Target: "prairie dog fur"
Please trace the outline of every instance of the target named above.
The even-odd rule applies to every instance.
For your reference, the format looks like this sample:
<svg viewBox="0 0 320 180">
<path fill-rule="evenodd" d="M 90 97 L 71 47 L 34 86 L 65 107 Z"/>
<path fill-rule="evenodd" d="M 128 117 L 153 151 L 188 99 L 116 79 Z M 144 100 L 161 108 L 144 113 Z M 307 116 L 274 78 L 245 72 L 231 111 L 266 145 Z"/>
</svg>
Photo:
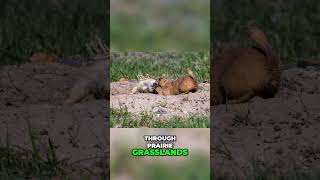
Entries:
<svg viewBox="0 0 320 180">
<path fill-rule="evenodd" d="M 236 48 L 228 49 L 217 55 L 213 60 L 213 73 L 211 73 L 211 78 L 213 81 L 211 87 L 211 97 L 210 104 L 213 105 L 228 103 L 232 104 L 235 103 L 241 103 L 246 102 L 254 96 L 259 96 L 263 98 L 269 98 L 274 97 L 278 90 L 280 82 L 280 71 L 279 67 L 280 61 L 278 57 L 272 48 L 263 32 L 258 27 L 247 25 L 246 30 L 252 40 L 256 41 L 257 47 L 249 48 Z"/>
<path fill-rule="evenodd" d="M 69 93 L 69 95 L 65 102 L 68 104 L 78 103 L 79 102 L 84 98 L 88 96 L 92 95 L 96 98 L 108 98 L 109 96 L 109 82 L 107 82 L 108 71 L 107 62 L 103 61 L 99 61 L 93 66 L 92 66 L 86 74 L 85 78 L 78 80 L 71 89 Z"/>
<path fill-rule="evenodd" d="M 196 77 L 193 72 L 189 67 L 187 70 L 187 72 L 188 72 L 186 76 L 181 77 L 174 81 L 163 77 L 160 77 L 158 80 L 158 87 L 156 88 L 156 92 L 161 95 L 177 95 L 181 93 L 183 93 L 187 94 L 190 92 L 194 92 L 197 90 L 198 86 L 197 80 Z"/>
<path fill-rule="evenodd" d="M 153 93 L 157 85 L 156 81 L 157 80 L 148 78 L 146 79 L 140 80 L 138 84 L 133 88 L 130 94 L 134 94 L 138 92 L 143 93 Z"/>
<path fill-rule="evenodd" d="M 318 60 L 301 60 L 303 61 L 299 61 L 297 64 L 298 67 L 304 68 L 308 66 L 320 67 L 320 61 Z"/>
</svg>

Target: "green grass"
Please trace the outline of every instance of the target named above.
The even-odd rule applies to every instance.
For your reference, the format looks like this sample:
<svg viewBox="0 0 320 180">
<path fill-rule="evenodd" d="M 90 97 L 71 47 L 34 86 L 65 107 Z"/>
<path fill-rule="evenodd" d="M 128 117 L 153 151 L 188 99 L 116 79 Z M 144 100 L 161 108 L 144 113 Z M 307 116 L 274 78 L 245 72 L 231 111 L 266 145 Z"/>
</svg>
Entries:
<svg viewBox="0 0 320 180">
<path fill-rule="evenodd" d="M 209 69 L 210 71 L 209 62 L 209 53 L 198 52 L 196 53 L 182 53 L 178 54 L 176 59 L 163 58 L 163 57 L 156 60 L 152 60 L 145 58 L 146 59 L 136 58 L 129 58 L 125 60 L 113 60 L 111 67 L 111 81 L 117 81 L 122 78 L 133 79 L 138 79 L 137 75 L 144 75 L 148 74 L 153 77 L 159 77 L 163 74 L 167 74 L 171 78 L 176 78 L 183 75 L 187 74 L 186 68 L 191 67 L 193 71 L 196 75 L 199 82 L 205 80 L 209 80 Z M 155 52 L 155 54 L 151 55 L 157 57 Z"/>
<path fill-rule="evenodd" d="M 254 21 L 258 26 L 264 30 L 267 35 L 272 46 L 279 52 L 281 59 L 284 63 L 291 62 L 295 62 L 304 58 L 320 58 L 320 53 L 319 49 L 320 45 L 320 35 L 319 31 L 320 27 L 320 18 L 319 14 L 320 10 L 319 0 L 299 1 L 275 1 L 253 0 L 245 0 L 241 1 L 233 0 L 223 0 L 216 4 L 214 0 L 211 4 L 211 39 L 213 51 L 216 52 L 219 50 L 219 43 L 227 43 L 229 42 L 247 45 L 248 39 L 247 34 L 241 31 L 241 26 L 246 25 L 248 21 Z"/>
<path fill-rule="evenodd" d="M 27 125 L 29 138 L 31 143 L 31 149 L 28 149 L 17 146 L 10 145 L 8 131 L 5 145 L 0 145 L 0 178 L 3 179 L 21 178 L 40 177 L 44 178 L 57 177 L 61 177 L 66 175 L 66 170 L 67 164 L 65 160 L 59 160 L 55 153 L 57 148 L 52 141 L 52 140 L 46 132 L 35 131 L 35 130 L 31 128 L 29 121 L 27 119 Z M 46 145 L 47 145 L 48 152 L 44 153 L 39 151 L 38 147 L 40 144 L 39 139 L 41 135 L 46 136 L 48 141 Z"/>
<path fill-rule="evenodd" d="M 51 138 L 46 130 L 37 130 L 32 128 L 29 121 L 26 120 L 27 124 L 28 134 L 31 148 L 27 148 L 16 145 L 12 145 L 9 139 L 9 134 L 8 130 L 5 140 L 5 144 L 0 144 L 0 179 L 31 179 L 29 178 L 50 179 L 54 178 L 63 179 L 68 179 L 72 178 L 74 174 L 82 175 L 82 177 L 90 176 L 90 171 L 84 168 L 78 167 L 78 162 L 71 162 L 67 159 L 62 159 L 57 156 L 57 150 L 60 146 L 55 145 L 52 138 Z M 39 141 L 45 138 L 48 142 Z M 46 151 L 40 150 L 39 147 L 46 149 Z"/>
<path fill-rule="evenodd" d="M 49 147 L 50 152 L 48 152 L 46 157 L 44 157 L 37 152 L 34 151 L 12 146 L 2 147 L 0 145 L 0 179 L 8 178 L 14 178 L 41 177 L 45 178 L 54 177 L 62 177 L 66 176 L 66 169 L 69 165 L 63 160 L 58 160 L 55 154 L 55 148 L 54 150 L 51 143 L 50 148 Z"/>
<path fill-rule="evenodd" d="M 50 0 L 46 1 L 38 0 L 26 0 L 22 1 L 16 0 L 2 0 L 0 3 L 0 64 L 7 64 L 22 63 L 28 61 L 29 57 L 35 52 L 50 52 L 62 57 L 66 56 L 81 55 L 85 56 L 100 53 L 101 49 L 96 45 L 97 39 L 101 40 L 105 45 L 109 41 L 108 14 L 108 5 L 107 1 L 101 0 L 90 1 L 82 0 Z"/>
<path fill-rule="evenodd" d="M 111 109 L 110 114 L 110 127 L 127 128 L 151 127 L 154 128 L 209 128 L 209 118 L 204 116 L 194 116 L 183 118 L 185 117 L 173 117 L 169 119 L 163 120 L 159 120 L 153 117 L 151 113 L 146 112 L 142 112 L 140 115 L 136 116 L 131 115 L 127 110 L 126 108 L 121 108 L 123 109 Z"/>
</svg>

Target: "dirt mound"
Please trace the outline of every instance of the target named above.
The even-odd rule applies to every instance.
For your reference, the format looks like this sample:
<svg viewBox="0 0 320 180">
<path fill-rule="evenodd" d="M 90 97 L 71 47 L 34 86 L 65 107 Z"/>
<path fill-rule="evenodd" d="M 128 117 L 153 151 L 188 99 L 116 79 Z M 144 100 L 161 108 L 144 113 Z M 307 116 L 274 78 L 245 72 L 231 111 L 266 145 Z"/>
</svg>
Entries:
<svg viewBox="0 0 320 180">
<path fill-rule="evenodd" d="M 10 145 L 19 145 L 24 148 L 31 148 L 30 138 L 27 126 L 29 120 L 32 129 L 43 132 L 47 132 L 55 145 L 57 146 L 57 155 L 60 160 L 67 159 L 84 168 L 88 168 L 96 173 L 101 173 L 103 169 L 96 164 L 103 162 L 105 158 L 106 138 L 106 129 L 107 115 L 106 110 L 108 101 L 102 100 L 97 100 L 91 97 L 78 104 L 68 106 L 63 104 L 69 90 L 77 79 L 82 77 L 83 73 L 89 67 L 74 67 L 58 64 L 37 65 L 35 64 L 22 64 L 24 65 L 8 66 L 2 67 L 0 71 L 0 143 L 5 142 L 7 130 L 9 134 Z M 48 140 L 40 134 L 39 139 L 40 144 L 47 144 Z M 42 149 L 40 145 L 40 151 L 46 152 L 48 149 Z"/>
<path fill-rule="evenodd" d="M 320 170 L 320 136 L 319 132 L 320 128 L 320 71 L 310 67 L 306 69 L 293 68 L 283 71 L 280 91 L 275 98 L 268 99 L 254 98 L 248 103 L 236 105 L 229 105 L 226 112 L 226 105 L 215 106 L 211 108 L 212 117 L 211 121 L 212 127 L 213 137 L 211 142 L 214 147 L 214 158 L 212 159 L 213 169 L 218 176 L 231 175 L 245 177 L 263 172 L 281 175 L 286 175 L 296 173 L 308 173 L 315 172 Z"/>
<path fill-rule="evenodd" d="M 115 82 L 111 83 L 111 101 L 110 107 L 113 109 L 117 109 L 126 108 L 130 113 L 134 115 L 138 115 L 142 113 L 147 112 L 151 114 L 155 117 L 162 118 L 170 118 L 175 116 L 184 117 L 195 115 L 208 116 L 209 118 L 209 104 L 210 92 L 209 94 L 210 84 L 208 83 L 200 83 L 197 92 L 193 93 L 177 95 L 167 96 L 162 96 L 157 94 L 141 93 L 131 95 L 129 94 L 137 81 L 127 81 L 123 82 Z"/>
</svg>

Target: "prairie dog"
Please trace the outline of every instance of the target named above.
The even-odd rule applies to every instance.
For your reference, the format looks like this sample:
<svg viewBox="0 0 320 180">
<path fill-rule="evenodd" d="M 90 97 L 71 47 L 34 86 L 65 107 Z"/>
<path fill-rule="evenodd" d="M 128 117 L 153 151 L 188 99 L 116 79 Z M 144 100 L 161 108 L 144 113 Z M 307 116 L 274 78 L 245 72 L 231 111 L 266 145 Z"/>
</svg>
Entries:
<svg viewBox="0 0 320 180">
<path fill-rule="evenodd" d="M 58 58 L 55 54 L 51 53 L 46 53 L 40 52 L 38 53 L 34 53 L 30 58 L 31 63 L 36 64 L 50 64 L 58 62 Z"/>
<path fill-rule="evenodd" d="M 297 64 L 298 67 L 304 68 L 308 66 L 320 67 L 320 60 L 301 60 L 303 61 L 299 61 Z"/>
<path fill-rule="evenodd" d="M 213 105 L 228 103 L 232 104 L 235 103 L 241 103 L 246 102 L 254 96 L 259 96 L 263 98 L 269 98 L 274 97 L 278 90 L 280 82 L 280 71 L 279 67 L 280 61 L 278 57 L 272 48 L 263 32 L 257 27 L 248 25 L 246 29 L 251 39 L 255 41 L 258 46 L 253 48 L 234 48 L 226 50 L 214 57 L 212 65 L 213 73 L 211 73 L 211 78 L 213 81 L 211 87 L 211 97 L 210 104 Z"/>
<path fill-rule="evenodd" d="M 109 83 L 107 78 L 108 74 L 109 70 L 108 72 L 107 62 L 103 61 L 98 61 L 87 73 L 85 78 L 83 79 L 78 80 L 71 89 L 69 93 L 69 95 L 66 101 L 64 101 L 68 104 L 77 103 L 81 101 L 84 98 L 88 96 L 92 95 L 96 98 L 106 98 L 106 100 L 109 96 Z"/>
<path fill-rule="evenodd" d="M 189 67 L 188 70 L 187 68 L 188 74 L 185 76 L 181 77 L 174 81 L 163 77 L 160 77 L 158 80 L 158 87 L 156 88 L 156 92 L 161 95 L 177 95 L 181 93 L 183 93 L 187 94 L 190 92 L 194 92 L 196 91 L 198 87 L 198 83 L 197 82 L 196 77 L 193 72 Z"/>
<path fill-rule="evenodd" d="M 138 92 L 143 93 L 153 93 L 157 85 L 156 81 L 157 80 L 148 78 L 146 79 L 140 80 L 137 85 L 133 88 L 130 94 L 134 94 Z"/>
</svg>

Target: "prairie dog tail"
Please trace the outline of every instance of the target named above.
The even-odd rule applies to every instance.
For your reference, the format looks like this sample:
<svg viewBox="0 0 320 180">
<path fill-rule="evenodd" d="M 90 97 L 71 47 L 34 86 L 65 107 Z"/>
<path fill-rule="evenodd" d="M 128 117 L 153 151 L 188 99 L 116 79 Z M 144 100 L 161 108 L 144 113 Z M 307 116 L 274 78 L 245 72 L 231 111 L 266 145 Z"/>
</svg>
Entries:
<svg viewBox="0 0 320 180">
<path fill-rule="evenodd" d="M 191 69 L 192 68 L 187 68 L 188 76 L 189 76 L 193 79 L 196 80 L 196 76 L 195 75 Z"/>
<path fill-rule="evenodd" d="M 266 67 L 264 67 L 268 70 L 269 74 L 269 81 L 263 86 L 265 86 L 262 94 L 263 97 L 272 97 L 278 91 L 280 82 L 280 60 L 279 58 L 273 50 L 267 39 L 267 38 L 263 32 L 258 28 L 254 26 L 250 25 L 248 27 L 248 31 L 249 35 L 258 45 L 260 50 L 264 51 L 265 54 L 267 58 L 266 59 Z"/>
<path fill-rule="evenodd" d="M 248 25 L 247 28 L 248 33 L 251 39 L 255 41 L 258 45 L 260 49 L 264 51 L 266 55 L 268 60 L 268 65 L 269 63 L 270 67 L 278 67 L 280 62 L 268 41 L 267 38 L 264 33 L 260 29 L 255 26 L 251 25 Z"/>
</svg>

